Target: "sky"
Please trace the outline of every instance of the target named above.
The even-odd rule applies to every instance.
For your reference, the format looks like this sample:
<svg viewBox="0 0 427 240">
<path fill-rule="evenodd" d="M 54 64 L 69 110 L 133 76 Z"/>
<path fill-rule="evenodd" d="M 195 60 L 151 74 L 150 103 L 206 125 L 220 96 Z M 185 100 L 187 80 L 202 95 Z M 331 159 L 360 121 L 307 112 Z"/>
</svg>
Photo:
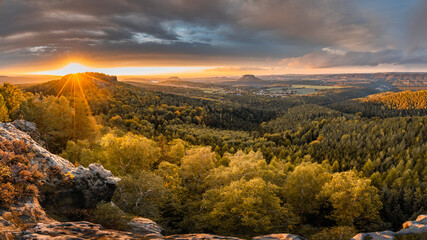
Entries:
<svg viewBox="0 0 427 240">
<path fill-rule="evenodd" d="M 0 75 L 40 73 L 45 74 L 62 74 L 72 71 L 98 70 L 118 75 L 165 75 L 177 73 L 184 75 L 238 75 L 246 73 L 261 74 L 327 73 L 412 71 L 427 72 L 427 1 L 420 0 L 208 0 L 27 0 L 0 0 Z"/>
</svg>

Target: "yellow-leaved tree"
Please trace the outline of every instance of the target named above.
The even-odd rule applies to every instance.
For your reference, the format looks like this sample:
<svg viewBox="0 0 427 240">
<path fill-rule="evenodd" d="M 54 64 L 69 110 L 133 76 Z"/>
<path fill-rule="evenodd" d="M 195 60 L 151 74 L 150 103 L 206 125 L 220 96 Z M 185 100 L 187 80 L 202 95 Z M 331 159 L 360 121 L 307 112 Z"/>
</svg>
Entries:
<svg viewBox="0 0 427 240">
<path fill-rule="evenodd" d="M 379 210 L 383 207 L 379 197 L 377 188 L 371 185 L 371 180 L 369 179 L 358 177 L 355 172 L 351 171 L 345 171 L 347 172 L 335 173 L 330 181 L 326 183 L 323 187 L 321 194 L 331 205 L 333 209 L 330 218 L 340 225 L 353 226 L 366 226 L 370 224 L 380 222 L 379 214 Z"/>
</svg>

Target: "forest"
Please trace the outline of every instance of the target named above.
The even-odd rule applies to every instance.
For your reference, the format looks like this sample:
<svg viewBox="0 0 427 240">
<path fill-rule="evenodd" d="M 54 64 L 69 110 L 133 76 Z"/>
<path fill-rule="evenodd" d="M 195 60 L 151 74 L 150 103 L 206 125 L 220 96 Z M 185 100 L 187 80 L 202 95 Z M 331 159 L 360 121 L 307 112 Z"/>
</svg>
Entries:
<svg viewBox="0 0 427 240">
<path fill-rule="evenodd" d="M 115 77 L 97 73 L 66 75 L 58 80 L 21 89 L 11 84 L 0 85 L 0 121 L 6 122 L 21 118 L 36 123 L 47 149 L 79 165 L 87 166 L 91 163 L 99 163 L 122 179 L 112 200 L 121 211 L 101 202 L 95 209 L 73 209 L 59 213 L 68 220 L 90 219 L 110 227 L 120 229 L 130 216 L 141 216 L 155 220 L 170 234 L 200 232 L 246 237 L 275 232 L 291 232 L 313 240 L 348 239 L 358 232 L 400 228 L 403 222 L 427 211 L 427 91 L 411 91 L 377 94 L 375 90 L 359 87 L 322 90 L 314 94 L 301 96 L 273 97 L 252 95 L 214 94 L 185 89 L 158 89 L 118 82 Z M 33 173 L 34 177 L 29 191 L 37 192 L 39 173 Z M 114 218 L 105 219 L 104 211 L 114 212 Z M 6 180 L 2 176 L 0 165 L 0 182 L 4 185 Z M 12 196 L 1 201 L 14 201 Z"/>
</svg>

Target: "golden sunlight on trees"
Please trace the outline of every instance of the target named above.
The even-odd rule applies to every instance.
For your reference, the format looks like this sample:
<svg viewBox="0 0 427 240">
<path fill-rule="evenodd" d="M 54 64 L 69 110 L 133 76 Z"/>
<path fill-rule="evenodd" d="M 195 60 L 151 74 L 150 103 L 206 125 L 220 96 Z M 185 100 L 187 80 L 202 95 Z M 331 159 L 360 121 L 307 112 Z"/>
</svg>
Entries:
<svg viewBox="0 0 427 240">
<path fill-rule="evenodd" d="M 18 88 L 17 86 L 8 83 L 4 83 L 3 86 L 0 86 L 0 95 L 2 95 L 7 107 L 9 115 L 10 114 L 11 114 L 16 110 L 19 108 L 21 100 L 22 100 L 22 93 Z"/>
<path fill-rule="evenodd" d="M 17 87 L 13 85 L 8 83 L 4 83 L 0 88 L 0 121 L 2 122 L 6 122 L 10 121 L 10 116 L 17 111 L 20 105 L 23 95 L 21 91 Z"/>
<path fill-rule="evenodd" d="M 160 218 L 160 212 L 159 210 L 163 205 L 167 199 L 171 197 L 171 192 L 166 188 L 162 178 L 150 172 L 141 172 L 136 175 L 121 177 L 121 181 L 119 183 L 114 195 L 113 200 L 120 208 L 126 212 L 149 218 L 156 219 Z"/>
<path fill-rule="evenodd" d="M 176 163 L 178 163 L 183 156 L 184 158 L 185 153 L 185 149 L 186 149 L 184 141 L 180 139 L 174 139 L 170 144 L 170 149 L 167 155 L 171 162 Z"/>
<path fill-rule="evenodd" d="M 274 184 L 266 182 L 260 178 L 255 178 L 248 181 L 243 179 L 233 182 L 229 185 L 218 189 L 213 189 L 205 192 L 202 207 L 208 210 L 205 217 L 210 223 L 211 227 L 222 233 L 244 233 L 249 231 L 253 231 L 259 233 L 263 233 L 283 226 L 292 217 L 289 210 L 281 204 L 281 200 L 277 195 L 279 188 Z"/>
<path fill-rule="evenodd" d="M 404 110 L 412 109 L 427 109 L 427 90 L 423 90 L 421 91 L 417 91 L 413 92 L 411 91 L 407 91 L 395 93 L 384 93 L 370 96 L 364 100 L 368 102 L 381 103 L 386 105 L 387 107 L 395 109 L 406 109 Z"/>
<path fill-rule="evenodd" d="M 216 157 L 214 152 L 212 152 L 210 147 L 200 147 L 194 149 L 188 150 L 186 154 L 182 159 L 181 168 L 181 174 L 184 185 L 188 187 L 192 191 L 198 192 L 202 188 L 203 184 L 202 184 L 209 171 L 215 166 Z"/>
<path fill-rule="evenodd" d="M 69 140 L 73 140 L 84 139 L 93 140 L 97 133 L 98 129 L 93 117 L 88 113 L 85 104 L 79 100 L 73 104 L 64 96 L 59 97 L 51 96 L 46 97 L 39 94 L 35 94 L 27 93 L 24 99 L 21 103 L 20 112 L 26 120 L 36 123 L 38 130 L 40 131 L 42 140 L 46 143 L 48 149 L 53 152 L 56 153 L 60 152 L 66 145 Z"/>
<path fill-rule="evenodd" d="M 6 104 L 2 95 L 0 95 L 0 122 L 7 122 L 11 119 L 9 119 L 9 115 L 8 110 Z"/>
<path fill-rule="evenodd" d="M 332 175 L 321 165 L 317 163 L 303 163 L 295 168 L 295 169 L 288 177 L 284 186 L 284 195 L 288 203 L 292 205 L 296 213 L 302 217 L 308 217 L 313 214 L 317 214 L 323 203 L 318 199 L 318 195 L 322 190 L 323 186 L 331 179 Z"/>
<path fill-rule="evenodd" d="M 221 186 L 227 185 L 234 181 L 240 180 L 241 179 L 250 180 L 257 177 L 263 178 L 266 181 L 272 182 L 276 184 L 280 184 L 283 182 L 285 173 L 282 172 L 277 168 L 266 163 L 265 159 L 261 152 L 254 152 L 244 153 L 243 151 L 239 151 L 234 154 L 227 153 L 224 157 L 228 162 L 227 166 L 220 166 L 212 170 L 206 180 L 207 184 L 212 187 Z"/>
<path fill-rule="evenodd" d="M 350 226 L 354 225 L 359 226 L 363 226 L 380 221 L 379 216 L 379 211 L 382 207 L 382 204 L 379 198 L 378 189 L 371 185 L 371 180 L 358 177 L 353 171 L 346 171 L 348 172 L 335 173 L 332 178 L 332 180 L 324 185 L 321 194 L 328 201 L 329 201 L 333 209 L 330 218 L 335 221 L 340 225 L 346 225 Z"/>
<path fill-rule="evenodd" d="M 232 94 L 216 95 L 192 89 L 170 89 L 163 86 L 136 87 L 120 82 L 92 85 L 88 81 L 84 93 L 72 91 L 72 84 L 64 88 L 62 96 L 50 95 L 51 86 L 61 88 L 61 80 L 32 87 L 32 93 L 27 92 L 18 109 L 10 117 L 13 121 L 18 115 L 36 123 L 49 149 L 78 164 L 86 166 L 93 162 L 99 163 L 122 179 L 112 200 L 127 213 L 152 218 L 166 229 L 167 234 L 198 232 L 237 235 L 243 238 L 274 232 L 290 232 L 315 240 L 344 240 L 361 231 L 381 230 L 386 226 L 395 229 L 412 216 L 425 210 L 426 194 L 425 194 L 427 123 L 424 111 L 391 109 L 382 104 L 347 99 L 365 97 L 370 91 L 347 88 L 331 92 L 321 91 L 314 95 L 277 98 L 247 94 L 239 96 Z M 107 226 L 109 216 L 125 216 L 114 207 L 103 205 L 96 211 Z M 15 192 L 9 185 L 4 185 L 4 201 L 9 201 Z M 6 99 L 0 93 L 0 111 L 9 115 Z M 0 175 L 7 176 L 8 170 L 3 167 Z"/>
<path fill-rule="evenodd" d="M 151 170 L 154 164 L 159 160 L 160 154 L 160 149 L 155 142 L 144 137 L 135 135 L 131 133 L 128 133 L 121 137 L 115 135 L 111 133 L 105 135 L 101 140 L 101 147 L 103 148 L 102 155 L 105 159 L 106 168 L 110 169 L 115 174 L 120 175 L 124 175 L 137 172 L 144 170 Z"/>
</svg>

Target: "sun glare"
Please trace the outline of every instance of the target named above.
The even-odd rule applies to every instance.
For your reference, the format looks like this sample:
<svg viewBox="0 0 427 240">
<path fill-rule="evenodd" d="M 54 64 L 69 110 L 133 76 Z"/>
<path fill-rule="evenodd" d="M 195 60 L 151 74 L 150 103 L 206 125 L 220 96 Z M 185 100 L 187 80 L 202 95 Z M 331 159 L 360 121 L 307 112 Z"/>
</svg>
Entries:
<svg viewBox="0 0 427 240">
<path fill-rule="evenodd" d="M 199 72 L 213 68 L 211 67 L 150 67 L 129 67 L 107 68 L 93 68 L 87 67 L 78 63 L 71 63 L 63 68 L 55 70 L 39 72 L 35 72 L 31 74 L 52 75 L 66 75 L 71 73 L 94 72 L 101 72 L 106 74 L 115 75 L 158 75 L 167 74 L 184 73 Z"/>
<path fill-rule="evenodd" d="M 90 68 L 82 65 L 78 63 L 71 63 L 61 69 L 51 71 L 47 71 L 38 73 L 35 74 L 40 74 L 59 75 L 66 75 L 72 73 L 74 73 L 89 72 L 94 70 Z"/>
<path fill-rule="evenodd" d="M 92 112 L 89 104 L 87 100 L 85 92 L 85 88 L 93 86 L 100 82 L 103 83 L 107 83 L 106 81 L 95 76 L 91 75 L 87 73 L 80 73 L 82 72 L 89 71 L 89 69 L 79 64 L 71 64 L 62 70 L 65 71 L 60 74 L 67 74 L 51 87 L 48 91 L 53 88 L 58 88 L 58 91 L 56 95 L 56 99 L 57 99 L 66 92 L 69 96 L 73 105 L 74 110 L 73 125 L 73 139 L 76 140 L 76 122 L 80 119 L 78 119 L 82 114 L 86 114 L 90 117 L 93 118 Z M 82 107 L 77 107 L 79 105 Z"/>
</svg>

